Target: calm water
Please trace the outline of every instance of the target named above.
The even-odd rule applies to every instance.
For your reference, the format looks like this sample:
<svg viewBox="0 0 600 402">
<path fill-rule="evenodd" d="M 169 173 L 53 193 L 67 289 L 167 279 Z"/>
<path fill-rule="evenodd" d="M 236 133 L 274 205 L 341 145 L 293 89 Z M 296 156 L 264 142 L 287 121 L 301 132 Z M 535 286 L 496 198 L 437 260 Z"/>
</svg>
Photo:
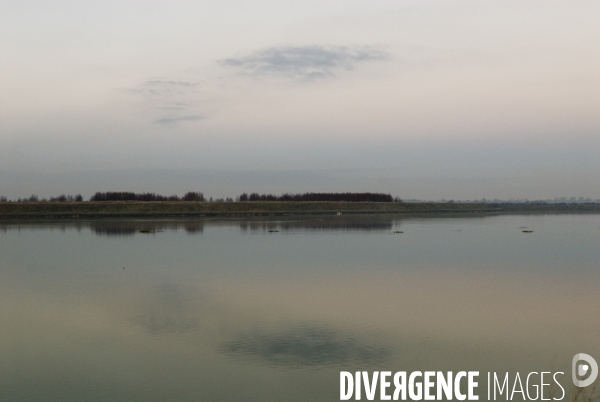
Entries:
<svg viewBox="0 0 600 402">
<path fill-rule="evenodd" d="M 405 370 L 565 371 L 565 383 L 570 382 L 570 362 L 574 353 L 584 352 L 600 358 L 600 215 L 513 215 L 479 218 L 404 218 L 392 216 L 310 218 L 277 220 L 129 221 L 18 223 L 0 222 L 0 401 L 339 401 L 339 371 Z"/>
</svg>

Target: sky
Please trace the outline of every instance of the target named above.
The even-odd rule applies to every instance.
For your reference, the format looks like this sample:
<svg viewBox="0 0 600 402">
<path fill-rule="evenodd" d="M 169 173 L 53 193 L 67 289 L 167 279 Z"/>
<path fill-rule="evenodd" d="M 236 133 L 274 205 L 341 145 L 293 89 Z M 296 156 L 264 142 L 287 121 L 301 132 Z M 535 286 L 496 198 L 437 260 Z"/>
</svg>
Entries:
<svg viewBox="0 0 600 402">
<path fill-rule="evenodd" d="M 565 196 L 600 197 L 600 1 L 375 0 L 276 0 L 164 1 L 0 0 L 0 194 L 9 198 L 81 193 L 87 199 L 97 191 L 155 192 L 167 195 L 196 191 L 215 197 L 234 197 L 244 192 L 369 191 L 384 192 L 407 199 L 544 199 Z"/>
</svg>

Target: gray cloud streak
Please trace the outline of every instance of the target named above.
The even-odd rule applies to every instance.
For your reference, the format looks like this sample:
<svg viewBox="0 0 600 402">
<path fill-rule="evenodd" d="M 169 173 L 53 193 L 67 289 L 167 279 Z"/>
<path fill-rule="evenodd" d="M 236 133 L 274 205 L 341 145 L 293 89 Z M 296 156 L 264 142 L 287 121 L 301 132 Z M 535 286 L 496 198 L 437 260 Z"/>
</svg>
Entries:
<svg viewBox="0 0 600 402">
<path fill-rule="evenodd" d="M 135 95 L 135 97 L 143 99 L 144 105 L 150 109 L 148 112 L 153 123 L 165 126 L 174 126 L 181 122 L 202 120 L 205 117 L 196 111 L 199 83 L 189 81 L 177 80 L 149 79 L 132 88 L 119 88 L 118 90 Z M 158 110 L 162 111 L 158 116 L 151 110 Z M 167 113 L 166 117 L 163 113 Z"/>
<path fill-rule="evenodd" d="M 252 75 L 278 75 L 294 79 L 309 80 L 335 76 L 335 72 L 339 70 L 353 70 L 356 64 L 371 61 L 391 60 L 391 55 L 383 50 L 368 46 L 358 47 L 336 46 L 324 46 L 313 45 L 300 47 L 289 46 L 281 47 L 273 47 L 244 57 L 227 59 L 220 61 L 220 65 L 236 68 Z"/>
<path fill-rule="evenodd" d="M 166 86 L 193 87 L 198 86 L 198 83 L 189 82 L 185 81 L 180 81 L 166 80 L 168 81 L 160 80 L 150 80 L 145 83 L 145 85 L 152 86 Z"/>
<path fill-rule="evenodd" d="M 156 96 L 177 95 L 182 95 L 197 92 L 197 88 L 200 83 L 185 81 L 163 80 L 148 80 L 143 83 L 133 88 L 117 88 L 117 90 L 123 91 L 129 93 L 138 95 L 156 97 Z"/>
<path fill-rule="evenodd" d="M 204 116 L 198 115 L 187 115 L 189 116 L 171 117 L 164 117 L 160 119 L 155 121 L 156 124 L 167 125 L 173 125 L 181 122 L 190 121 L 195 121 L 202 120 Z"/>
</svg>

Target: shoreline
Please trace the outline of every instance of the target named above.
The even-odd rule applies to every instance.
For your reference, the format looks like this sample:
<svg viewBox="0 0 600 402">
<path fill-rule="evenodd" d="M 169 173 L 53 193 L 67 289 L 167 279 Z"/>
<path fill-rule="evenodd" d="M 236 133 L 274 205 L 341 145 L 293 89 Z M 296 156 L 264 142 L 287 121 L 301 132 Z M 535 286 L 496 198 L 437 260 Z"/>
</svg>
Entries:
<svg viewBox="0 0 600 402">
<path fill-rule="evenodd" d="M 281 202 L 277 201 L 257 202 L 188 202 L 184 201 L 172 202 L 140 202 L 134 201 L 88 202 L 40 202 L 22 203 L 12 202 L 0 203 L 0 220 L 15 219 L 63 219 L 116 218 L 168 218 L 221 216 L 226 217 L 309 215 L 362 214 L 444 215 L 467 214 L 537 213 L 600 213 L 600 204 L 535 204 L 531 203 L 517 204 L 449 203 L 425 202 L 421 203 L 387 202 L 380 203 L 372 202 Z"/>
</svg>

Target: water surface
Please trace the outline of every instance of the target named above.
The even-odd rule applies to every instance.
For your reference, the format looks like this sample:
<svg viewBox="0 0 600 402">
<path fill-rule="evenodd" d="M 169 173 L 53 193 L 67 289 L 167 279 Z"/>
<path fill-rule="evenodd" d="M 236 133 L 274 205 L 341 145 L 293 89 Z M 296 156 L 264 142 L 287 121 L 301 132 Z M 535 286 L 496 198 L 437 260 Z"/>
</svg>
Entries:
<svg viewBox="0 0 600 402">
<path fill-rule="evenodd" d="M 339 371 L 414 370 L 566 371 L 568 381 L 570 358 L 581 351 L 600 358 L 600 321 L 597 314 L 600 303 L 600 215 L 508 215 L 488 217 L 406 218 L 390 215 L 247 220 L 163 220 L 20 222 L 0 222 L 0 401 L 339 401 Z"/>
</svg>

